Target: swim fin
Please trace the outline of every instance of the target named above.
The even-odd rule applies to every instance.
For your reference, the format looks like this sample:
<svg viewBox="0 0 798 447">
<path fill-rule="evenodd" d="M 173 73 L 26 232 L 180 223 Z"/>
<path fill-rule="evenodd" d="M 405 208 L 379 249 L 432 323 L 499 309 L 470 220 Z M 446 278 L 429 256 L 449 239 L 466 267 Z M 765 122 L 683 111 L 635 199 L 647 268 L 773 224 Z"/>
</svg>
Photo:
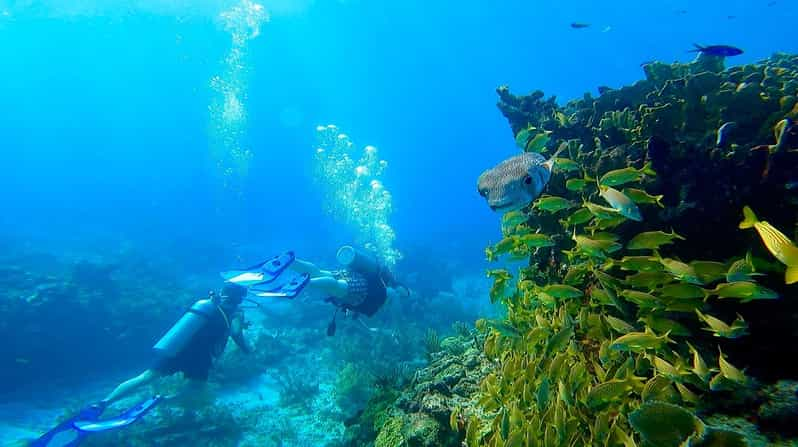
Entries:
<svg viewBox="0 0 798 447">
<path fill-rule="evenodd" d="M 294 260 L 295 256 L 294 252 L 290 251 L 273 257 L 265 261 L 242 270 L 232 270 L 219 273 L 225 281 L 246 287 L 256 284 L 262 284 L 269 283 L 277 279 Z"/>
<path fill-rule="evenodd" d="M 29 447 L 77 447 L 89 434 L 130 425 L 138 420 L 148 412 L 164 398 L 160 394 L 146 400 L 134 406 L 115 417 L 104 420 L 98 420 L 99 416 L 105 409 L 105 405 L 97 404 L 84 408 L 75 416 L 61 423 L 32 443 Z"/>
<path fill-rule="evenodd" d="M 276 287 L 268 287 L 268 283 L 261 283 L 251 286 L 250 291 L 251 294 L 258 297 L 273 297 L 294 299 L 299 294 L 310 281 L 310 276 L 307 272 L 302 274 L 295 276 L 286 282 Z"/>
<path fill-rule="evenodd" d="M 78 414 L 60 423 L 55 427 L 31 443 L 29 447 L 76 447 L 89 434 L 76 428 L 73 424 L 77 421 L 87 421 L 96 420 L 105 409 L 105 405 L 101 404 L 95 404 L 80 410 Z"/>
<path fill-rule="evenodd" d="M 73 424 L 77 429 L 83 432 L 92 433 L 123 427 L 131 424 L 137 421 L 147 413 L 163 399 L 159 394 L 132 407 L 113 418 L 102 420 L 82 420 L 74 421 Z"/>
</svg>

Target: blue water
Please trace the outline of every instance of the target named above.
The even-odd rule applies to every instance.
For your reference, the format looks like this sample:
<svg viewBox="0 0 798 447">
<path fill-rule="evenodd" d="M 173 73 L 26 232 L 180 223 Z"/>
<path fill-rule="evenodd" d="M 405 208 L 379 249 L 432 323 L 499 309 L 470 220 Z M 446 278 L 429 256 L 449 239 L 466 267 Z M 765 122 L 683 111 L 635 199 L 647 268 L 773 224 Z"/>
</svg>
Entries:
<svg viewBox="0 0 798 447">
<path fill-rule="evenodd" d="M 383 179 L 393 195 L 392 225 L 397 235 L 396 247 L 405 254 L 404 273 L 430 268 L 430 264 L 453 264 L 459 275 L 479 274 L 485 266 L 483 247 L 499 236 L 498 219 L 475 192 L 478 173 L 515 152 L 512 132 L 496 106 L 496 86 L 506 84 L 518 95 L 538 88 L 564 102 L 604 85 L 617 87 L 642 79 L 642 61 L 688 61 L 693 43 L 736 45 L 746 52 L 729 63 L 751 63 L 777 52 L 798 52 L 793 25 L 798 17 L 798 3 L 781 0 L 771 6 L 767 0 L 614 2 L 460 1 L 262 0 L 271 20 L 261 26 L 259 36 L 247 42 L 245 107 L 248 117 L 241 142 L 253 152 L 248 174 L 238 177 L 239 189 L 224 188 L 210 151 L 209 106 L 215 98 L 209 80 L 219 73 L 231 45 L 230 33 L 221 28 L 218 14 L 239 1 L 166 2 L 150 1 L 0 1 L 0 240 L 81 256 L 98 255 L 125 245 L 158 258 L 167 254 L 186 271 L 204 275 L 234 263 L 291 249 L 308 257 L 330 261 L 336 247 L 352 238 L 354 230 L 327 214 L 322 207 L 322 188 L 313 173 L 316 126 L 334 123 L 360 146 L 375 145 L 389 164 Z M 33 377 L 9 387 L 32 386 L 56 379 Z M 570 22 L 590 22 L 589 29 L 571 29 Z"/>
<path fill-rule="evenodd" d="M 181 8 L 159 7 L 156 2 L 130 2 L 127 8 L 101 1 L 95 9 L 88 5 L 71 15 L 59 14 L 60 7 L 36 6 L 39 2 L 12 2 L 1 8 L 10 14 L 0 19 L 0 76 L 2 163 L 6 168 L 2 179 L 3 229 L 52 237 L 78 233 L 116 233 L 157 239 L 192 221 L 192 237 L 225 241 L 285 241 L 283 246 L 327 247 L 332 225 L 321 212 L 310 172 L 314 125 L 332 122 L 345 129 L 360 144 L 377 144 L 391 163 L 388 182 L 393 186 L 398 242 L 456 240 L 461 254 L 479 252 L 497 223 L 475 194 L 475 178 L 484 168 L 513 153 L 512 134 L 496 107 L 495 87 L 504 83 L 520 94 L 537 88 L 567 101 L 601 85 L 619 86 L 641 78 L 640 62 L 651 60 L 689 60 L 692 42 L 734 44 L 747 51 L 732 62 L 749 63 L 777 51 L 794 52 L 798 45 L 788 25 L 798 14 L 797 5 L 783 1 L 769 8 L 764 1 L 689 2 L 566 2 L 561 4 L 509 1 L 498 6 L 484 2 L 301 2 L 295 7 L 277 5 L 261 36 L 251 42 L 248 139 L 255 155 L 247 185 L 244 211 L 227 219 L 214 214 L 214 184 L 207 156 L 208 81 L 229 46 L 229 38 L 213 20 L 223 4 Z M 574 20 L 592 23 L 591 29 L 574 30 L 567 25 Z M 287 110 L 296 111 L 297 119 L 288 125 L 280 117 Z"/>
</svg>

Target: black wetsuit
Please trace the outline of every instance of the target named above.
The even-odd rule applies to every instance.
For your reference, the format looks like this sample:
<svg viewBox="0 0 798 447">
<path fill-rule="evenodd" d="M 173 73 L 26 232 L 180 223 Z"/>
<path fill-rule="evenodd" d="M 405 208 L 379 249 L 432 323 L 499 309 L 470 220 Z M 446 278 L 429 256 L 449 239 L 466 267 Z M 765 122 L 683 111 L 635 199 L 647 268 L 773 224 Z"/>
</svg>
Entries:
<svg viewBox="0 0 798 447">
<path fill-rule="evenodd" d="M 207 381 L 214 358 L 220 356 L 224 350 L 231 332 L 230 326 L 238 306 L 227 306 L 221 304 L 202 328 L 198 331 L 178 354 L 172 357 L 159 358 L 152 368 L 164 375 L 169 375 L 182 371 L 187 379 Z"/>
<path fill-rule="evenodd" d="M 333 303 L 342 308 L 360 313 L 369 317 L 374 315 L 384 304 L 387 299 L 387 290 L 385 282 L 379 272 L 365 273 L 346 269 L 334 272 L 334 278 L 344 280 L 348 283 L 347 297 L 343 300 L 332 299 Z"/>
</svg>

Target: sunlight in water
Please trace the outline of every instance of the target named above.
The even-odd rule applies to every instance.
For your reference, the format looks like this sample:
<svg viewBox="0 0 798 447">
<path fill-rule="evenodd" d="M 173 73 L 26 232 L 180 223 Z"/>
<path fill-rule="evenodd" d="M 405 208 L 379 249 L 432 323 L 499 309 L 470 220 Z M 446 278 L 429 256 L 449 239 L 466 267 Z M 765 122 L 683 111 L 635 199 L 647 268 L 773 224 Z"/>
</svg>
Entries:
<svg viewBox="0 0 798 447">
<path fill-rule="evenodd" d="M 400 253 L 394 248 L 395 233 L 388 221 L 392 211 L 392 196 L 384 186 L 380 178 L 388 162 L 379 159 L 377 147 L 367 146 L 360 151 L 356 149 L 349 136 L 343 133 L 334 125 L 317 126 L 316 177 L 324 186 L 326 212 L 354 226 L 357 230 L 356 243 L 373 251 L 389 266 L 393 266 L 400 257 Z"/>
<path fill-rule="evenodd" d="M 249 0 L 243 0 L 235 6 L 219 14 L 219 18 L 223 28 L 231 34 L 232 46 L 222 63 L 222 73 L 211 78 L 210 85 L 215 94 L 209 107 L 210 119 L 210 144 L 213 157 L 226 188 L 236 188 L 247 175 L 252 153 L 245 143 L 247 113 L 246 109 L 248 68 L 247 61 L 247 43 L 260 34 L 261 25 L 268 20 L 268 15 L 262 5 Z"/>
</svg>

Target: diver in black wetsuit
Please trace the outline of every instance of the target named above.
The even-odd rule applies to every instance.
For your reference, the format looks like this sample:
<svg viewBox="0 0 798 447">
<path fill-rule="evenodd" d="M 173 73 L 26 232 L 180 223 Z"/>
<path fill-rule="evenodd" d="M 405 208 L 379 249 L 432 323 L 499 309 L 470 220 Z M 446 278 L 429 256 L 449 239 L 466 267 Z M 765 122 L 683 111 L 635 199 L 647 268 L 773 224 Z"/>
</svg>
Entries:
<svg viewBox="0 0 798 447">
<path fill-rule="evenodd" d="M 328 328 L 328 335 L 333 335 L 335 331 L 335 316 L 340 309 L 358 319 L 360 315 L 371 317 L 385 304 L 389 293 L 401 288 L 409 294 L 409 290 L 397 281 L 392 273 L 388 268 L 373 257 L 349 246 L 343 246 L 338 251 L 336 257 L 339 262 L 344 268 L 333 271 L 323 270 L 308 261 L 296 259 L 288 268 L 298 273 L 306 273 L 310 275 L 308 288 L 318 290 L 327 295 L 326 301 L 336 306 L 336 312 Z"/>
<path fill-rule="evenodd" d="M 158 378 L 182 372 L 186 378 L 196 383 L 207 381 L 209 372 L 214 360 L 220 356 L 226 347 L 229 336 L 244 353 L 250 353 L 251 350 L 243 336 L 245 323 L 240 305 L 247 294 L 247 288 L 232 284 L 226 284 L 218 297 L 212 295 L 207 299 L 197 301 L 184 315 L 158 342 L 154 347 L 157 357 L 154 365 L 139 375 L 120 384 L 105 398 L 97 404 L 102 409 Z"/>
</svg>

